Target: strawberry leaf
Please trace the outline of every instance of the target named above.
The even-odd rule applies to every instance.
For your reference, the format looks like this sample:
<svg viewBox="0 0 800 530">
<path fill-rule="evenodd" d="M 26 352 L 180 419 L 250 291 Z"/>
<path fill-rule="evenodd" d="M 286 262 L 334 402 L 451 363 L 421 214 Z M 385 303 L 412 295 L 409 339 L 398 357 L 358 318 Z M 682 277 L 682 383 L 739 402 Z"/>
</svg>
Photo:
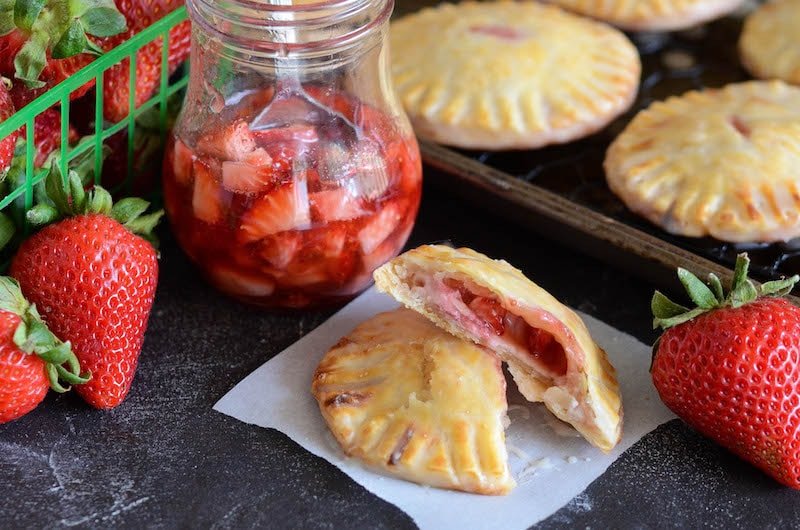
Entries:
<svg viewBox="0 0 800 530">
<path fill-rule="evenodd" d="M 779 280 L 770 281 L 761 285 L 761 295 L 770 296 L 784 296 L 790 293 L 796 283 L 800 280 L 800 276 L 795 275 L 791 277 Z"/>
<path fill-rule="evenodd" d="M 113 206 L 113 200 L 109 192 L 97 185 L 92 191 L 86 210 L 89 212 L 107 215 L 111 214 Z"/>
<path fill-rule="evenodd" d="M 69 187 L 70 203 L 70 210 L 74 213 L 82 213 L 86 211 L 86 207 L 87 201 L 83 183 L 79 175 L 74 171 L 70 169 L 68 183 Z"/>
<path fill-rule="evenodd" d="M 755 300 L 758 296 L 758 292 L 754 284 L 750 280 L 745 277 L 730 294 L 730 303 L 733 308 L 737 308 Z"/>
<path fill-rule="evenodd" d="M 70 57 L 76 55 L 85 51 L 89 43 L 82 24 L 79 20 L 74 20 L 69 26 L 55 45 L 52 50 L 52 57 L 56 59 L 61 59 Z"/>
<path fill-rule="evenodd" d="M 111 216 L 113 218 L 124 225 L 135 219 L 144 213 L 150 205 L 149 202 L 139 198 L 127 198 L 116 203 L 112 209 Z"/>
<path fill-rule="evenodd" d="M 11 240 L 16 232 L 16 228 L 15 224 L 11 218 L 4 213 L 0 212 L 0 249 L 4 248 Z"/>
<path fill-rule="evenodd" d="M 28 33 L 31 33 L 33 26 L 42 10 L 46 0 L 19 0 L 15 2 L 14 9 L 14 20 L 16 27 Z"/>
<path fill-rule="evenodd" d="M 30 88 L 41 88 L 46 84 L 38 79 L 46 64 L 46 51 L 49 41 L 49 37 L 40 33 L 35 35 L 25 43 L 14 59 L 15 70 L 16 70 L 15 76 L 24 82 Z"/>
<path fill-rule="evenodd" d="M 664 319 L 671 318 L 689 311 L 689 309 L 672 301 L 662 293 L 660 291 L 656 291 L 653 296 L 651 302 L 651 308 L 653 316 L 657 319 Z"/>
<path fill-rule="evenodd" d="M 731 287 L 732 292 L 741 286 L 747 279 L 750 260 L 746 253 L 742 253 L 737 256 L 735 266 L 734 275 Z"/>
<path fill-rule="evenodd" d="M 711 289 L 692 273 L 682 268 L 678 268 L 678 277 L 685 288 L 692 301 L 700 308 L 705 309 L 710 309 L 718 306 L 718 301 Z"/>
<path fill-rule="evenodd" d="M 4 36 L 7 35 L 16 29 L 16 25 L 14 19 L 14 0 L 0 0 L 0 36 Z"/>
<path fill-rule="evenodd" d="M 60 215 L 57 209 L 47 204 L 41 203 L 32 207 L 26 214 L 26 218 L 31 225 L 36 226 L 43 226 L 51 223 L 58 219 Z"/>
<path fill-rule="evenodd" d="M 667 329 L 686 322 L 693 319 L 702 314 L 706 313 L 708 309 L 697 308 L 687 312 L 670 318 L 660 319 L 654 319 L 654 327 L 660 327 L 663 329 Z"/>
<path fill-rule="evenodd" d="M 108 37 L 116 35 L 127 30 L 127 22 L 124 16 L 120 13 L 112 2 L 108 2 L 109 5 L 103 5 L 92 8 L 86 11 L 79 19 L 88 34 L 98 37 Z"/>
<path fill-rule="evenodd" d="M 13 278 L 6 276 L 0 276 L 0 310 L 10 312 L 19 315 L 23 315 L 28 308 L 29 304 L 22 294 L 18 282 Z"/>
<path fill-rule="evenodd" d="M 725 303 L 725 296 L 723 287 L 721 282 L 718 276 L 713 273 L 709 273 L 708 278 L 708 284 L 720 304 Z"/>
</svg>

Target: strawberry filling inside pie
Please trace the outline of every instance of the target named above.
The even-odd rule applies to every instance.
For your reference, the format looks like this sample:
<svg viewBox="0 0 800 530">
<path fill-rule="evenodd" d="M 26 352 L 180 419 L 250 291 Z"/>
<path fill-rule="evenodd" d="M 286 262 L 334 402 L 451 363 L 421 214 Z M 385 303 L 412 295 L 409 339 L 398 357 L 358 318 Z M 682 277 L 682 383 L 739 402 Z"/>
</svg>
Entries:
<svg viewBox="0 0 800 530">
<path fill-rule="evenodd" d="M 552 333 L 544 329 L 531 326 L 526 320 L 505 308 L 494 294 L 468 280 L 460 280 L 453 278 L 434 278 L 432 282 L 420 281 L 428 291 L 428 296 L 439 309 L 457 322 L 463 329 L 489 345 L 499 342 L 530 357 L 537 368 L 549 377 L 555 378 L 565 376 L 569 366 L 564 348 Z M 554 320 L 552 315 L 541 313 L 544 320 Z"/>
</svg>

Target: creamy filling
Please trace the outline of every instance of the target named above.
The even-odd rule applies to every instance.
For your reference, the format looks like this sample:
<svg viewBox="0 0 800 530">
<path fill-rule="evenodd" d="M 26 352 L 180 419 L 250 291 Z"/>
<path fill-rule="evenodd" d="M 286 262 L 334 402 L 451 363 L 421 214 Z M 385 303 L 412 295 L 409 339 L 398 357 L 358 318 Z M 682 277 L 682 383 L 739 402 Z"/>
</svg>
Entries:
<svg viewBox="0 0 800 530">
<path fill-rule="evenodd" d="M 527 355 L 544 375 L 556 378 L 566 375 L 568 367 L 567 357 L 563 347 L 551 333 L 531 326 L 521 317 L 507 310 L 500 302 L 493 293 L 467 280 L 458 280 L 450 277 L 438 276 L 424 278 L 417 275 L 414 281 L 414 288 L 424 290 L 426 299 L 433 301 L 437 309 L 458 323 L 460 327 L 490 348 L 495 349 L 501 345 Z"/>
</svg>

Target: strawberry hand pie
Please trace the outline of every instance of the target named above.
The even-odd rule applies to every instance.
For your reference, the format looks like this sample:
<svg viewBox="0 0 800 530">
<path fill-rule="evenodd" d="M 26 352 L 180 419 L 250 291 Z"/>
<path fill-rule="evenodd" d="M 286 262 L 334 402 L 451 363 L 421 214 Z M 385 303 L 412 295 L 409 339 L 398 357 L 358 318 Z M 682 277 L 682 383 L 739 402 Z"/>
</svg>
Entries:
<svg viewBox="0 0 800 530">
<path fill-rule="evenodd" d="M 507 363 L 520 391 L 530 402 L 542 402 L 558 418 L 570 424 L 591 443 L 608 452 L 620 441 L 623 415 L 620 393 L 614 369 L 603 350 L 594 342 L 581 318 L 505 261 L 495 260 L 469 249 L 455 249 L 445 246 L 435 245 L 416 248 L 397 257 L 375 271 L 374 278 L 379 289 L 389 294 L 408 307 L 417 311 L 451 334 L 476 343 L 496 354 Z"/>
</svg>

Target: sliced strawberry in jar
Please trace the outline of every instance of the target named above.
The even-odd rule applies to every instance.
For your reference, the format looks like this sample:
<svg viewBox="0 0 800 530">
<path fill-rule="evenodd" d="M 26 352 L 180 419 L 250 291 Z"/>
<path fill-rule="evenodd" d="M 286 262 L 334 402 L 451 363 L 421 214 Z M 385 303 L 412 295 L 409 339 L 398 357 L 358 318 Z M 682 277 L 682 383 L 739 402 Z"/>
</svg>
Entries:
<svg viewBox="0 0 800 530">
<path fill-rule="evenodd" d="M 310 194 L 311 213 L 312 219 L 316 222 L 324 223 L 328 222 L 350 220 L 364 215 L 366 212 L 362 207 L 358 198 L 353 195 L 347 188 L 341 188 L 339 189 L 322 191 Z"/>
<path fill-rule="evenodd" d="M 208 273 L 213 283 L 226 292 L 242 296 L 257 297 L 264 297 L 269 296 L 275 292 L 275 283 L 269 278 L 264 275 L 232 268 L 221 264 L 214 264 L 209 268 Z"/>
<path fill-rule="evenodd" d="M 176 139 L 173 146 L 173 173 L 176 180 L 179 184 L 186 185 L 191 184 L 193 162 L 195 157 L 193 152 L 179 139 Z"/>
<path fill-rule="evenodd" d="M 402 210 L 397 202 L 389 202 L 384 205 L 376 215 L 372 216 L 358 233 L 358 239 L 361 245 L 362 253 L 366 255 L 370 254 L 376 250 L 380 244 L 386 240 L 398 226 L 402 219 Z"/>
<path fill-rule="evenodd" d="M 293 230 L 304 230 L 310 226 L 310 213 L 306 181 L 302 178 L 284 185 L 256 200 L 250 208 L 241 216 L 240 234 L 243 240 L 247 242 L 256 241 L 278 233 Z"/>
<path fill-rule="evenodd" d="M 397 255 L 400 249 L 399 243 L 393 240 L 386 240 L 381 244 L 372 252 L 362 256 L 362 260 L 363 268 L 370 273 Z"/>
<path fill-rule="evenodd" d="M 253 136 L 261 147 L 269 147 L 274 144 L 279 143 L 292 143 L 296 142 L 305 143 L 312 143 L 317 142 L 319 137 L 315 126 L 303 124 L 294 124 L 289 126 L 259 130 L 255 129 L 250 131 Z"/>
<path fill-rule="evenodd" d="M 255 151 L 257 146 L 254 138 L 247 124 L 242 119 L 232 123 L 221 130 L 205 136 L 198 141 L 197 146 L 198 151 L 224 160 L 242 161 L 245 157 Z"/>
<path fill-rule="evenodd" d="M 301 260 L 290 265 L 286 272 L 286 275 L 279 279 L 280 285 L 290 287 L 305 287 L 328 282 L 330 278 L 328 272 L 325 262 L 321 261 L 314 261 L 310 262 Z"/>
<path fill-rule="evenodd" d="M 198 159 L 193 162 L 194 184 L 192 199 L 193 212 L 196 218 L 210 224 L 214 224 L 220 222 L 224 215 L 219 178 L 212 169 L 219 162 L 209 159 Z"/>
<path fill-rule="evenodd" d="M 302 245 L 302 233 L 295 231 L 290 231 L 277 234 L 266 238 L 259 243 L 258 255 L 262 258 L 272 267 L 279 269 L 284 269 L 292 262 Z"/>
<path fill-rule="evenodd" d="M 258 148 L 252 153 L 246 156 L 243 161 L 223 161 L 222 166 L 222 181 L 225 188 L 234 193 L 246 193 L 251 194 L 263 192 L 274 182 L 275 177 L 272 165 L 272 159 L 264 149 Z"/>
</svg>

